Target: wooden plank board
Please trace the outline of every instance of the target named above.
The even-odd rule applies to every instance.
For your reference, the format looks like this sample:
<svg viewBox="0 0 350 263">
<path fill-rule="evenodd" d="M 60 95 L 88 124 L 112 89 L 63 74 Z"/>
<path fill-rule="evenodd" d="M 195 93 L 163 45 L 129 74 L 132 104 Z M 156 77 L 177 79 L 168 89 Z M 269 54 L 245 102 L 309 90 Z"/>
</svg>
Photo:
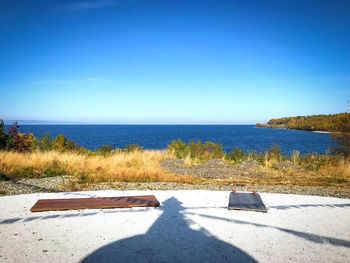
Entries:
<svg viewBox="0 0 350 263">
<path fill-rule="evenodd" d="M 51 211 L 60 210 L 66 210 L 89 209 L 112 208 L 120 208 L 143 207 L 156 207 L 160 205 L 159 201 L 158 201 L 154 195 L 144 195 L 142 196 L 133 196 L 113 197 L 91 198 L 81 198 L 59 199 L 42 199 L 38 200 L 35 204 L 30 210 L 33 212 Z"/>
<path fill-rule="evenodd" d="M 243 210 L 254 211 L 263 212 L 267 213 L 267 209 L 262 200 L 259 194 L 249 193 L 235 193 L 231 192 L 229 198 L 229 202 L 228 209 L 231 210 Z"/>
</svg>

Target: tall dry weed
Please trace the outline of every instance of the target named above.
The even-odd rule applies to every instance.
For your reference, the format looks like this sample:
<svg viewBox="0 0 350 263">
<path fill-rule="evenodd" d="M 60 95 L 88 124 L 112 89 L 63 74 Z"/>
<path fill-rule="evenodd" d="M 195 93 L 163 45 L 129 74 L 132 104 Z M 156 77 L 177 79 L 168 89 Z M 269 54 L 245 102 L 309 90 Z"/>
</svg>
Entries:
<svg viewBox="0 0 350 263">
<path fill-rule="evenodd" d="M 193 183 L 196 179 L 189 176 L 180 176 L 168 173 L 159 166 L 160 162 L 168 157 L 166 153 L 159 151 L 137 151 L 128 153 L 124 152 L 117 152 L 107 156 L 89 156 L 66 152 L 62 153 L 54 151 L 44 152 L 22 153 L 14 152 L 0 151 L 0 173 L 12 178 L 21 177 L 37 177 L 44 176 L 49 171 L 63 171 L 68 175 L 73 175 L 77 177 L 87 177 L 89 182 L 93 183 L 98 182 L 126 181 L 135 182 L 152 182 L 159 181 L 170 182 Z"/>
</svg>

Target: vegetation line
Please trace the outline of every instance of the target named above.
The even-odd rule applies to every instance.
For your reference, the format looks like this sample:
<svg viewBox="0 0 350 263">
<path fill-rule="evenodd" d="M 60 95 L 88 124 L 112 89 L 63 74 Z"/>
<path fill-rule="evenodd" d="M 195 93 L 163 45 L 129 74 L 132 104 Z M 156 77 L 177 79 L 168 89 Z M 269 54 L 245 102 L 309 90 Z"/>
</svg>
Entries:
<svg viewBox="0 0 350 263">
<path fill-rule="evenodd" d="M 116 149 L 111 145 L 103 145 L 96 151 L 91 151 L 77 145 L 72 141 L 68 141 L 64 135 L 58 135 L 54 140 L 49 134 L 45 134 L 39 141 L 33 134 L 20 134 L 17 122 L 9 129 L 8 134 L 4 129 L 4 124 L 0 121 L 0 180 L 16 180 L 22 178 L 38 178 L 67 175 L 73 178 L 74 184 L 87 184 L 103 182 L 175 182 L 179 183 L 229 185 L 237 184 L 254 185 L 310 186 L 331 187 L 338 187 L 342 192 L 350 188 L 350 181 L 349 136 L 339 133 L 334 138 L 339 145 L 331 151 L 332 155 L 324 155 L 312 154 L 301 156 L 297 150 L 290 156 L 283 156 L 279 145 L 272 145 L 270 149 L 262 153 L 255 151 L 244 151 L 236 147 L 231 153 L 224 153 L 221 143 L 205 142 L 192 142 L 186 143 L 181 140 L 171 142 L 166 151 L 154 151 L 143 150 L 141 146 L 135 144 L 129 145 L 124 149 Z M 174 174 L 165 169 L 161 164 L 166 159 L 181 159 L 181 165 L 188 166 L 196 166 L 213 159 L 223 161 L 231 168 L 243 162 L 255 162 L 254 171 L 250 176 L 238 173 L 233 177 L 225 177 L 212 179 L 190 174 Z M 208 169 L 219 169 L 216 167 L 209 167 Z"/>
</svg>

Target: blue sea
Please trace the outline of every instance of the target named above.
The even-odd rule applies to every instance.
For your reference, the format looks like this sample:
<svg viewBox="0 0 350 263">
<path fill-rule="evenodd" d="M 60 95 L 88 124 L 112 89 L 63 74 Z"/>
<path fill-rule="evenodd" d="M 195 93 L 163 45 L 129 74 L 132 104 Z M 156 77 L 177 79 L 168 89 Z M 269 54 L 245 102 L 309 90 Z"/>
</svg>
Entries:
<svg viewBox="0 0 350 263">
<path fill-rule="evenodd" d="M 330 147 L 333 146 L 333 142 L 329 134 L 314 133 L 305 131 L 258 128 L 253 125 L 21 125 L 19 129 L 26 133 L 32 133 L 39 138 L 44 134 L 49 132 L 53 138 L 60 134 L 64 134 L 67 138 L 72 140 L 79 145 L 91 150 L 95 150 L 105 144 L 112 144 L 114 147 L 123 148 L 130 144 L 139 144 L 145 149 L 166 149 L 172 140 L 180 139 L 187 143 L 187 142 L 200 140 L 202 142 L 211 141 L 216 143 L 221 142 L 225 151 L 230 152 L 236 147 L 246 150 L 256 150 L 259 152 L 263 152 L 270 148 L 272 144 L 279 144 L 284 154 L 290 155 L 296 149 L 302 154 L 306 154 L 314 152 L 321 154 L 325 154 Z"/>
</svg>

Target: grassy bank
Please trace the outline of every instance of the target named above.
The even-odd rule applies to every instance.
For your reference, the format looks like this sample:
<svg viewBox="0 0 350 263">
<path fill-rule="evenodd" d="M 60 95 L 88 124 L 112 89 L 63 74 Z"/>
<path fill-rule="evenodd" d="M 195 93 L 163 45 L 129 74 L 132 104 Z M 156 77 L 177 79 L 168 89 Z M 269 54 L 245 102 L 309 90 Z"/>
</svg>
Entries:
<svg viewBox="0 0 350 263">
<path fill-rule="evenodd" d="M 253 177 L 242 174 L 228 178 L 212 179 L 172 174 L 161 167 L 159 163 L 168 158 L 176 158 L 175 153 L 156 151 L 143 151 L 125 152 L 115 151 L 106 156 L 100 155 L 87 155 L 71 152 L 60 152 L 54 151 L 21 153 L 12 151 L 0 151 L 0 173 L 3 178 L 8 178 L 15 180 L 22 178 L 36 178 L 66 175 L 72 176 L 78 184 L 84 184 L 104 182 L 173 182 L 194 184 L 233 185 L 241 184 L 249 186 L 267 186 L 316 187 L 329 187 L 337 189 L 341 192 L 350 192 L 350 161 L 342 157 L 311 155 L 303 158 L 294 159 L 294 164 L 301 168 L 279 168 L 278 164 L 287 162 L 291 163 L 293 159 L 287 160 L 277 156 L 262 155 L 267 157 L 265 164 L 254 169 Z M 221 159 L 235 167 L 236 163 L 226 159 L 228 155 L 223 155 Z M 243 160 L 253 160 L 251 156 L 247 156 Z"/>
<path fill-rule="evenodd" d="M 189 176 L 180 176 L 168 173 L 158 165 L 161 161 L 169 157 L 168 154 L 157 151 L 113 152 L 106 156 L 100 155 L 94 155 L 90 156 L 73 152 L 60 152 L 54 151 L 21 153 L 12 151 L 0 151 L 0 172 L 3 176 L 11 179 L 28 178 L 35 178 L 65 175 L 72 175 L 82 183 L 115 182 L 115 181 L 132 182 L 166 182 L 195 183 L 199 180 Z"/>
<path fill-rule="evenodd" d="M 288 168 L 284 169 L 278 169 L 267 167 L 261 167 L 256 169 L 255 177 L 248 177 L 243 175 L 228 179 L 217 180 L 216 183 L 225 185 L 230 184 L 259 185 L 279 186 L 306 187 L 313 187 L 317 186 L 324 187 L 335 187 L 342 191 L 350 193 L 350 162 L 342 162 L 337 166 L 332 167 L 328 166 L 321 167 L 318 171 L 313 171 L 302 169 L 297 170 Z"/>
</svg>

